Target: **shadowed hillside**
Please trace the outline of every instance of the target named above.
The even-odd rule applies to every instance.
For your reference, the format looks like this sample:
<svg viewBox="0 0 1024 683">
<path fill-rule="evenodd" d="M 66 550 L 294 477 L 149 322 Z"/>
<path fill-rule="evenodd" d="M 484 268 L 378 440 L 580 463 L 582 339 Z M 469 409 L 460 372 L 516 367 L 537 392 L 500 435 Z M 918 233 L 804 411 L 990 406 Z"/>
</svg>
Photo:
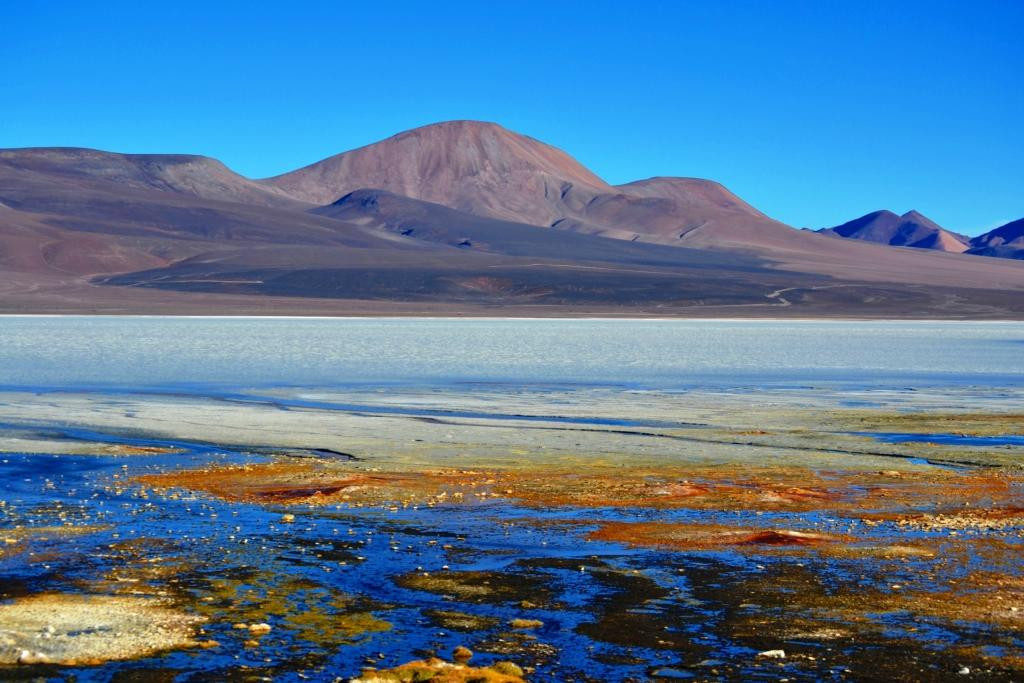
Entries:
<svg viewBox="0 0 1024 683">
<path fill-rule="evenodd" d="M 968 251 L 968 238 L 946 230 L 916 211 L 909 211 L 901 216 L 887 210 L 873 212 L 854 220 L 833 228 L 824 229 L 820 232 L 846 238 L 862 240 L 895 246 L 901 246 L 957 253 Z"/>
<path fill-rule="evenodd" d="M 1024 219 L 1018 219 L 977 237 L 970 241 L 971 246 L 970 253 L 989 256 L 1018 259 L 1024 259 Z"/>
</svg>

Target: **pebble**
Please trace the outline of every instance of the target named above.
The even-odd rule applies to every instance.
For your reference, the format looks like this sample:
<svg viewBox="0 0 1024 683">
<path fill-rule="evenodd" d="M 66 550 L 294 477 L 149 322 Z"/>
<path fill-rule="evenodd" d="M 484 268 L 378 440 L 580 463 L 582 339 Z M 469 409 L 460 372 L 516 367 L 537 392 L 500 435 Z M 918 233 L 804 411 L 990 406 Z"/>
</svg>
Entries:
<svg viewBox="0 0 1024 683">
<path fill-rule="evenodd" d="M 786 658 L 786 654 L 784 650 L 778 649 L 773 649 L 760 652 L 757 656 L 763 658 L 783 659 Z"/>
<path fill-rule="evenodd" d="M 21 650 L 17 660 L 19 664 L 44 664 L 50 662 L 50 658 L 43 653 L 26 650 Z"/>
</svg>

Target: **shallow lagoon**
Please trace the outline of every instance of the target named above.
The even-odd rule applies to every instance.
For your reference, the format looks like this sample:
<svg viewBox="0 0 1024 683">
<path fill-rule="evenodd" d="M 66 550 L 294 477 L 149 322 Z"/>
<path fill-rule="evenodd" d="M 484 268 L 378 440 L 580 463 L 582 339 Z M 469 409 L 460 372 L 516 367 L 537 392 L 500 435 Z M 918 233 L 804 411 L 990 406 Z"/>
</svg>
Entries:
<svg viewBox="0 0 1024 683">
<path fill-rule="evenodd" d="M 405 383 L 502 382 L 527 385 L 547 382 L 668 388 L 698 384 L 733 385 L 746 383 L 842 381 L 865 383 L 949 382 L 1024 382 L 1020 356 L 1024 348 L 1024 323 L 649 320 L 350 319 L 75 317 L 0 317 L 0 385 L 76 386 L 81 385 L 117 385 L 137 389 L 191 384 L 329 386 L 363 383 Z"/>
<path fill-rule="evenodd" d="M 1024 393 L 1020 324 L 644 321 L 177 320 L 150 318 L 7 318 L 0 320 L 0 462 L 4 504 L 0 511 L 0 591 L 7 602 L 42 593 L 131 595 L 163 600 L 207 620 L 196 640 L 209 645 L 121 662 L 68 667 L 22 665 L 0 670 L 0 675 L 61 680 L 332 680 L 466 645 L 475 651 L 474 665 L 513 660 L 539 681 L 718 679 L 945 679 L 966 667 L 989 678 L 1013 680 L 1021 671 L 1023 594 L 1020 479 L 987 474 L 1013 470 L 1023 450 L 1004 434 Z M 946 507 L 954 490 L 981 510 L 1010 511 L 1010 518 L 956 516 Z M 244 464 L 255 468 L 223 490 L 207 488 L 218 467 Z M 252 645 L 237 623 L 267 622 L 273 629 Z M 934 424 L 983 433 L 980 443 Z M 515 618 L 539 619 L 539 628 L 513 629 Z M 757 657 L 771 649 L 785 649 L 786 660 Z M 988 607 L 961 614 L 964 602 Z"/>
</svg>

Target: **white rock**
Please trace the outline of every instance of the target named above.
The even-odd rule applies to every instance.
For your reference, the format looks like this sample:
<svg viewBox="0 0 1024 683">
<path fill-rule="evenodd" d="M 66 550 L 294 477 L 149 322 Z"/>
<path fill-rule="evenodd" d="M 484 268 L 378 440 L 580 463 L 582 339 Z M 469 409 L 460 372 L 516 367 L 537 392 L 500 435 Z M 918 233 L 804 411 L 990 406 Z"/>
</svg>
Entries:
<svg viewBox="0 0 1024 683">
<path fill-rule="evenodd" d="M 760 652 L 757 656 L 763 658 L 784 659 L 786 655 L 785 651 L 780 649 L 773 649 Z"/>
<path fill-rule="evenodd" d="M 50 658 L 43 653 L 26 650 L 21 650 L 18 657 L 17 662 L 20 664 L 44 664 L 50 662 Z"/>
</svg>

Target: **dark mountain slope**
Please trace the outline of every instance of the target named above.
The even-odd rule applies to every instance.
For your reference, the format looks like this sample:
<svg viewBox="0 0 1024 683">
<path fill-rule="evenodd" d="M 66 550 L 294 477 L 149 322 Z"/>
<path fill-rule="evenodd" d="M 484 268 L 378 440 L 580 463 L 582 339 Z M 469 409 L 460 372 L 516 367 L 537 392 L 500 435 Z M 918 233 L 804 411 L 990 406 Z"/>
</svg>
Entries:
<svg viewBox="0 0 1024 683">
<path fill-rule="evenodd" d="M 579 234 L 548 229 L 526 224 L 487 218 L 380 190 L 363 189 L 352 192 L 331 205 L 312 210 L 316 214 L 333 217 L 354 225 L 386 231 L 402 237 L 468 250 L 489 252 L 506 255 L 622 263 L 669 265 L 687 263 L 693 266 L 704 262 L 709 267 L 720 266 L 727 261 L 720 254 L 683 248 L 680 244 L 671 248 L 640 242 L 625 242 L 588 234 Z M 749 257 L 744 259 L 731 258 L 731 263 L 760 263 L 756 258 Z"/>
<path fill-rule="evenodd" d="M 882 210 L 870 213 L 836 227 L 824 229 L 819 232 L 845 238 L 862 240 L 895 246 L 902 246 L 958 253 L 968 250 L 967 238 L 944 229 L 917 211 L 909 211 L 901 216 L 887 210 Z"/>
<path fill-rule="evenodd" d="M 981 255 L 1015 259 L 1024 259 L 1024 218 L 1011 222 L 977 237 L 971 240 L 969 253 Z"/>
</svg>

